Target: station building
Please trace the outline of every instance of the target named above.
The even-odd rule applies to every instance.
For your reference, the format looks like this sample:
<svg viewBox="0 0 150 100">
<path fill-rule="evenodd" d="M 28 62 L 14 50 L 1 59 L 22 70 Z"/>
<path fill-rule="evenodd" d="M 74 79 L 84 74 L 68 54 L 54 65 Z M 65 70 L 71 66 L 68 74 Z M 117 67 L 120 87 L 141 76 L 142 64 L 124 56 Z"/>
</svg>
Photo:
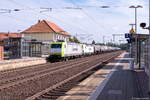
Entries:
<svg viewBox="0 0 150 100">
<path fill-rule="evenodd" d="M 68 42 L 70 37 L 69 33 L 65 31 L 59 27 L 55 24 L 49 21 L 45 20 L 38 20 L 38 22 L 22 32 L 21 33 L 23 38 L 30 38 L 32 41 L 33 42 L 29 44 L 33 46 L 30 46 L 30 49 L 33 49 L 29 51 L 32 53 L 29 54 L 23 53 L 23 55 L 35 56 L 46 55 L 48 54 L 48 46 L 50 42 L 63 41 L 64 41 Z M 22 51 L 24 52 L 25 50 L 23 49 Z M 23 45 L 25 43 L 24 41 Z"/>
<path fill-rule="evenodd" d="M 22 32 L 21 33 L 23 37 L 30 37 L 34 40 L 38 41 L 39 42 L 52 42 L 60 40 L 66 41 L 70 41 L 69 40 L 70 35 L 62 29 L 53 23 L 49 21 L 44 20 L 40 21 L 40 19 L 37 24 L 33 25 L 29 28 L 25 30 Z"/>
<path fill-rule="evenodd" d="M 0 33 L 0 59 L 12 59 L 26 57 L 40 57 L 43 55 L 49 54 L 48 53 L 48 46 L 49 42 L 64 41 L 68 42 L 70 37 L 69 33 L 64 31 L 64 30 L 59 27 L 53 23 L 49 21 L 43 20 L 37 22 L 37 24 L 33 25 L 27 29 L 20 33 Z"/>
</svg>

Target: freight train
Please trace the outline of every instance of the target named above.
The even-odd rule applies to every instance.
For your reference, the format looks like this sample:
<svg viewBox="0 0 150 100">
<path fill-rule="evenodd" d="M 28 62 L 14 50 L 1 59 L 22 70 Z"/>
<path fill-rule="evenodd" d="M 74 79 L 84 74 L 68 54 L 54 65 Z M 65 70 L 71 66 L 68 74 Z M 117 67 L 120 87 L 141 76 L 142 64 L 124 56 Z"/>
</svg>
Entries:
<svg viewBox="0 0 150 100">
<path fill-rule="evenodd" d="M 108 52 L 117 50 L 121 50 L 119 48 L 115 47 L 106 46 L 98 45 L 89 44 L 77 43 L 59 42 L 52 42 L 51 41 L 49 50 L 48 54 L 49 56 L 47 57 L 47 61 L 51 61 L 51 62 L 55 61 L 66 60 L 73 58 L 81 57 L 83 56 L 87 56 L 95 54 L 98 54 L 104 52 Z"/>
</svg>

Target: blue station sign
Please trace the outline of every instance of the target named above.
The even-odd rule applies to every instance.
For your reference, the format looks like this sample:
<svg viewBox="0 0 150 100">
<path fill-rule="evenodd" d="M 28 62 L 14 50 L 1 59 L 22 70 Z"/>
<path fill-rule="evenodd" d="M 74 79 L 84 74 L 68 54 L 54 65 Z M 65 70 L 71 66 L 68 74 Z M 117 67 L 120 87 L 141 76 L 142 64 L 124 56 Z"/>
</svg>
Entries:
<svg viewBox="0 0 150 100">
<path fill-rule="evenodd" d="M 125 36 L 125 38 L 132 38 L 132 34 L 130 33 L 126 33 Z"/>
</svg>

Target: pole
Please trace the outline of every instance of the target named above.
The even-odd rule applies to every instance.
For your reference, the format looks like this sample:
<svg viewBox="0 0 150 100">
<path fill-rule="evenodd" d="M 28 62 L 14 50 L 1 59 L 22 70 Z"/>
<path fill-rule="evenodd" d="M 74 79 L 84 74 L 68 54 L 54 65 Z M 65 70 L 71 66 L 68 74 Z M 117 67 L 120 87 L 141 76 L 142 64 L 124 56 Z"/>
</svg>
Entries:
<svg viewBox="0 0 150 100">
<path fill-rule="evenodd" d="M 149 84 L 148 82 L 149 86 L 148 85 L 149 88 L 148 93 L 150 96 L 150 65 L 148 66 L 149 68 Z M 149 31 L 149 36 L 150 34 L 150 0 L 149 1 L 149 29 L 148 27 Z M 148 58 L 148 63 L 149 61 L 150 56 L 148 56 L 147 54 Z M 148 48 L 148 53 L 150 53 L 150 50 Z M 150 35 L 149 38 L 150 40 Z"/>
<path fill-rule="evenodd" d="M 149 1 L 149 36 L 150 34 L 150 0 Z"/>
<path fill-rule="evenodd" d="M 139 51 L 138 49 L 139 53 L 138 59 L 139 63 L 139 70 L 141 67 L 141 42 L 140 38 L 138 42 L 139 48 L 138 46 Z"/>
<path fill-rule="evenodd" d="M 129 53 L 131 59 L 132 57 L 132 43 L 129 43 Z"/>
<path fill-rule="evenodd" d="M 137 8 L 135 6 L 135 32 L 137 35 Z"/>
<path fill-rule="evenodd" d="M 105 36 L 103 36 L 103 42 L 105 45 Z"/>
<path fill-rule="evenodd" d="M 115 44 L 115 34 L 113 34 L 113 41 Z"/>
<path fill-rule="evenodd" d="M 138 44 L 137 37 L 135 38 L 136 40 L 135 39 L 136 51 L 136 62 L 134 63 L 138 64 Z M 137 34 L 137 7 L 135 7 L 135 34 Z"/>
</svg>

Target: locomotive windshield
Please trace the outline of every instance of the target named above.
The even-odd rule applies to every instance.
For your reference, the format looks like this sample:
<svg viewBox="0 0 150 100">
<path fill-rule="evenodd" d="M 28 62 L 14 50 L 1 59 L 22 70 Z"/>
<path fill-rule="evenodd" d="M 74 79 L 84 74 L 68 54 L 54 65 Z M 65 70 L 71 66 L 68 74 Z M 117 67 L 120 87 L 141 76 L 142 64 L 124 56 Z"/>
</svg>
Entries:
<svg viewBox="0 0 150 100">
<path fill-rule="evenodd" d="M 51 48 L 61 48 L 62 46 L 62 44 L 51 44 Z"/>
</svg>

